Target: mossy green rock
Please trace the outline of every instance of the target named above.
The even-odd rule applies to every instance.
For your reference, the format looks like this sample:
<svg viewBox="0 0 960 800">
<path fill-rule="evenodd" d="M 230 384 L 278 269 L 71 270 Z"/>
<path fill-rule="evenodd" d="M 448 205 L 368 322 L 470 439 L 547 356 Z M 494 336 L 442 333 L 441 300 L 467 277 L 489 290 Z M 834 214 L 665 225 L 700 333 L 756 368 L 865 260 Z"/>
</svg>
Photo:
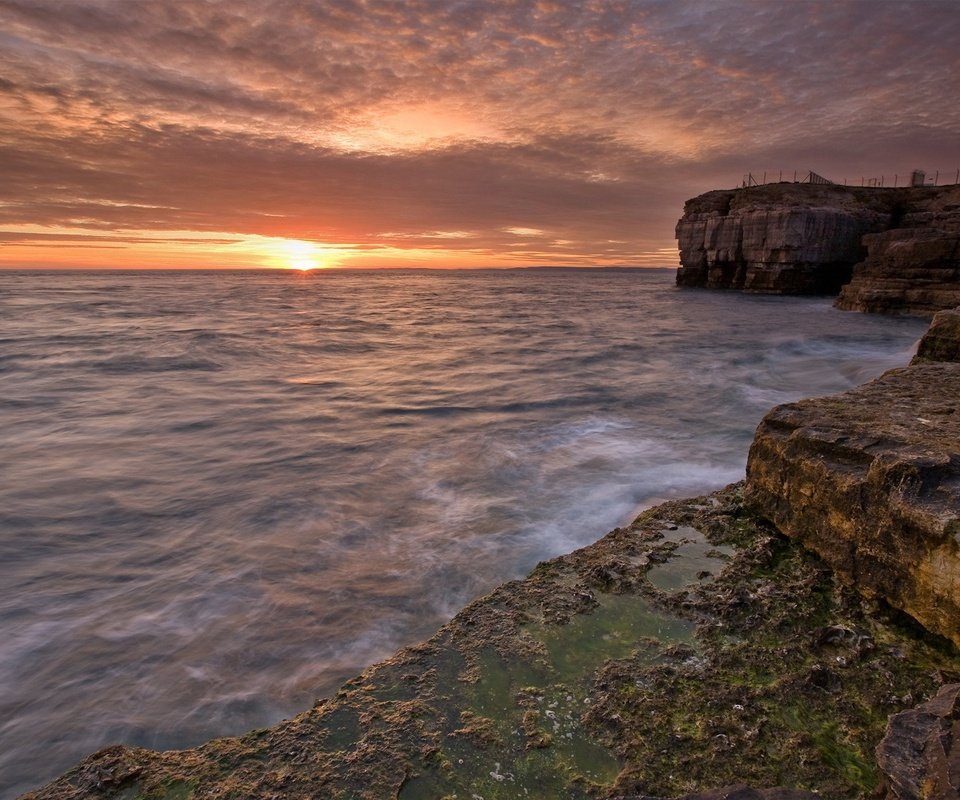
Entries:
<svg viewBox="0 0 960 800">
<path fill-rule="evenodd" d="M 335 696 L 272 728 L 178 752 L 155 752 L 118 746 L 101 751 L 28 798 L 37 799 L 188 800 L 192 798 L 501 798 L 680 797 L 735 784 L 813 792 L 832 798 L 867 798 L 879 784 L 873 754 L 889 716 L 931 695 L 960 668 L 957 650 L 890 611 L 875 607 L 837 581 L 825 565 L 743 508 L 739 485 L 711 496 L 659 506 L 586 548 L 539 565 L 526 580 L 507 583 L 465 609 L 426 643 L 405 649 L 345 684 Z M 790 797 L 783 791 L 756 797 Z"/>
</svg>

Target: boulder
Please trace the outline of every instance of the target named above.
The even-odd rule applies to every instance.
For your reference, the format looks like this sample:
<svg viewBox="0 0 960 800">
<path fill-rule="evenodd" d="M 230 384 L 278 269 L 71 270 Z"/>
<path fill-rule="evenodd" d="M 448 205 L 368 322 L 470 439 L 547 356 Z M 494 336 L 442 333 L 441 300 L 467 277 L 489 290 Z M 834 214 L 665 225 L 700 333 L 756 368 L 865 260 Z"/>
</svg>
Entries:
<svg viewBox="0 0 960 800">
<path fill-rule="evenodd" d="M 960 684 L 951 684 L 943 687 L 933 699 L 913 709 L 894 715 L 889 720 L 885 737 L 877 747 L 877 764 L 884 776 L 887 789 L 886 800 L 960 800 Z"/>
<path fill-rule="evenodd" d="M 960 307 L 949 310 L 938 312 L 934 317 L 930 327 L 919 343 L 917 353 L 912 362 L 913 364 L 928 362 L 960 362 Z"/>
<path fill-rule="evenodd" d="M 922 363 L 888 372 L 874 381 L 843 394 L 782 405 L 769 412 L 759 426 L 748 459 L 745 501 L 783 532 L 820 556 L 843 578 L 868 595 L 881 596 L 894 607 L 907 612 L 927 628 L 960 645 L 960 363 Z"/>
</svg>

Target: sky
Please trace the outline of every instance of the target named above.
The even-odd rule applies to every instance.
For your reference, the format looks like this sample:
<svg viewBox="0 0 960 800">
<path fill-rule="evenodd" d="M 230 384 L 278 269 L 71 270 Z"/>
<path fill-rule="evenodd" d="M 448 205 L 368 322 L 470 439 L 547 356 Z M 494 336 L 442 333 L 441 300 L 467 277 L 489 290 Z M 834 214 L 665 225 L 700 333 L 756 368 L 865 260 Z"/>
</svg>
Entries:
<svg viewBox="0 0 960 800">
<path fill-rule="evenodd" d="M 960 1 L 693 0 L 500 0 L 0 0 L 0 268 L 62 268 L 676 266 L 673 230 L 685 199 L 708 190 L 738 186 L 744 174 L 815 172 L 837 181 L 906 174 L 916 167 L 953 174 L 960 164 Z"/>
</svg>

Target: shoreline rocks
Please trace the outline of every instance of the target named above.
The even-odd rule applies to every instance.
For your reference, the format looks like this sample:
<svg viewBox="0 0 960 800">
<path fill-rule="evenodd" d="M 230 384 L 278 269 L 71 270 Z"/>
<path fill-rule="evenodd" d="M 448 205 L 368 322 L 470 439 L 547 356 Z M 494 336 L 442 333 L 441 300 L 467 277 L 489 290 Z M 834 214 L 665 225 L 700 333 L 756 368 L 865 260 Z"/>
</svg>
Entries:
<svg viewBox="0 0 960 800">
<path fill-rule="evenodd" d="M 866 258 L 854 267 L 851 281 L 842 290 L 835 304 L 837 308 L 875 313 L 897 314 L 902 313 L 931 316 L 940 310 L 960 305 L 960 186 L 951 186 L 932 193 L 928 188 L 915 190 L 903 200 L 891 230 L 864 236 L 863 243 L 867 251 Z"/>
<path fill-rule="evenodd" d="M 819 555 L 842 577 L 863 592 L 878 596 L 912 616 L 927 628 L 960 644 L 960 363 L 923 363 L 887 372 L 878 379 L 843 394 L 779 406 L 767 414 L 759 426 L 748 457 L 745 500 L 782 532 Z"/>
<path fill-rule="evenodd" d="M 524 580 L 507 583 L 467 607 L 427 642 L 405 649 L 349 681 L 333 696 L 274 727 L 172 753 L 118 746 L 100 751 L 24 800 L 189 800 L 216 797 L 285 798 L 313 797 L 424 800 L 455 796 L 502 800 L 517 798 L 684 798 L 688 800 L 804 800 L 817 795 L 837 800 L 869 797 L 880 781 L 872 754 L 883 736 L 887 717 L 938 691 L 947 675 L 960 674 L 960 653 L 918 634 L 897 615 L 878 611 L 835 579 L 821 561 L 781 536 L 744 506 L 739 484 L 709 496 L 662 504 L 582 550 L 542 563 Z"/>
<path fill-rule="evenodd" d="M 887 784 L 886 800 L 960 800 L 960 683 L 943 686 L 935 697 L 916 708 L 891 716 L 885 736 L 877 748 L 877 761 Z"/>
<path fill-rule="evenodd" d="M 934 317 L 930 327 L 921 339 L 918 346 L 917 352 L 911 363 L 915 364 L 927 362 L 960 362 L 960 308 L 938 312 Z"/>
<path fill-rule="evenodd" d="M 900 313 L 932 316 L 936 311 L 960 304 L 960 186 L 887 188 L 781 183 L 740 189 L 711 191 L 688 201 L 676 227 L 681 263 L 676 280 L 678 286 L 739 290 L 754 293 L 789 294 L 838 294 L 837 308 L 895 314 Z"/>
</svg>

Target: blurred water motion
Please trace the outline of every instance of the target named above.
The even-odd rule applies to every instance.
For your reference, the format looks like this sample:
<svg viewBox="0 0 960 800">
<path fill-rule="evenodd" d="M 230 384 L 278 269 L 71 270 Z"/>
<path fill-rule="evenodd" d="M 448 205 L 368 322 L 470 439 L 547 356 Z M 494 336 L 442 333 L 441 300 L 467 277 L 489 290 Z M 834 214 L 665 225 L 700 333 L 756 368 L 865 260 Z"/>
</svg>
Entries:
<svg viewBox="0 0 960 800">
<path fill-rule="evenodd" d="M 0 273 L 0 717 L 0 795 L 35 787 L 99 746 L 118 741 L 169 749 L 275 722 L 305 708 L 369 663 L 430 634 L 467 601 L 546 558 L 590 542 L 655 499 L 691 495 L 740 478 L 752 432 L 765 410 L 777 402 L 844 389 L 905 361 L 926 323 L 835 312 L 827 301 L 674 290 L 671 271 L 540 270 L 500 272 L 152 273 Z"/>
</svg>

